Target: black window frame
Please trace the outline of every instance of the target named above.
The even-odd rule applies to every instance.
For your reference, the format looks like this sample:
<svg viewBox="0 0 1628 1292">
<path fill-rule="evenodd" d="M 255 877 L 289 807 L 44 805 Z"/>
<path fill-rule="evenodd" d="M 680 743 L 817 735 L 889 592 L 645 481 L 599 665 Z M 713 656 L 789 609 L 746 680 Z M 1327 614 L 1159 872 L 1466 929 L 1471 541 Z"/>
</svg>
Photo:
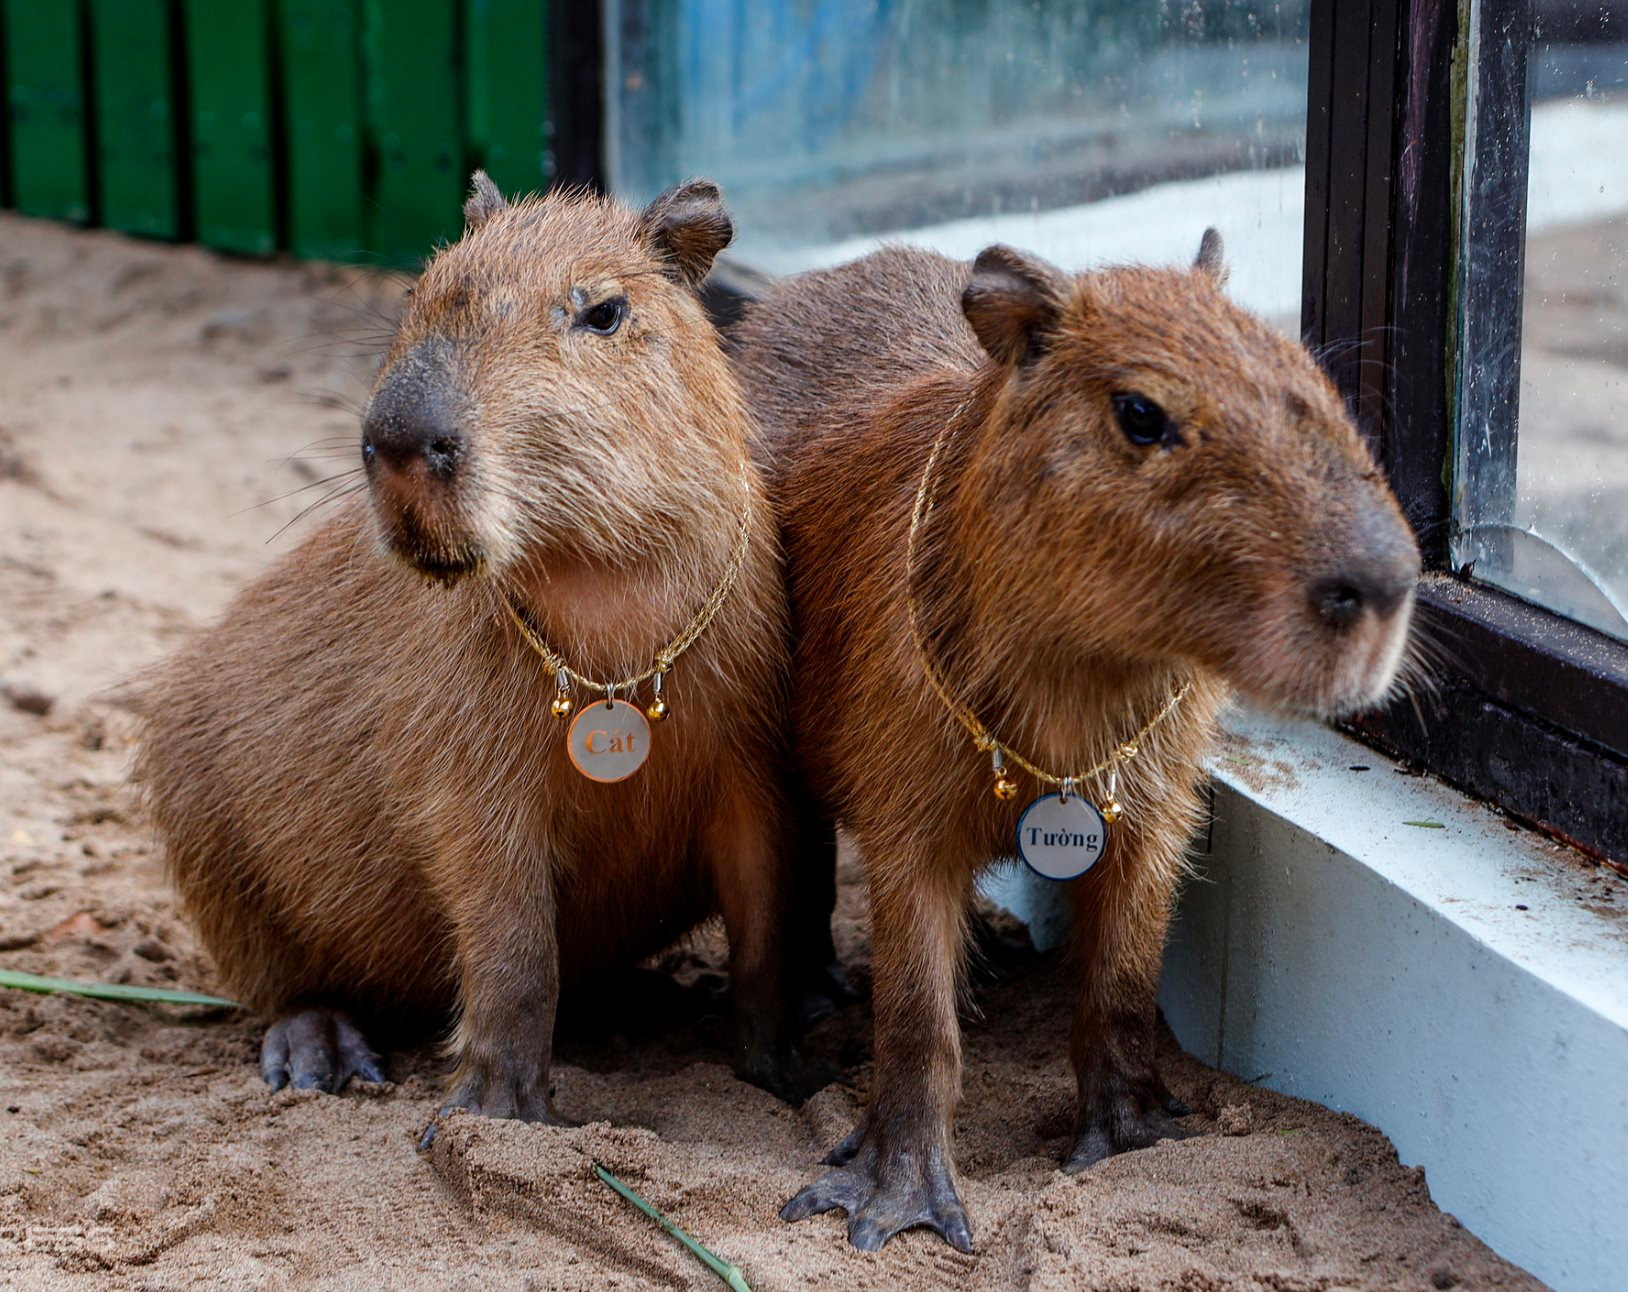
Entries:
<svg viewBox="0 0 1628 1292">
<path fill-rule="evenodd" d="M 1628 644 L 1488 586 L 1451 567 L 1449 548 L 1455 419 L 1468 401 L 1485 414 L 1512 462 L 1516 426 L 1527 152 L 1526 56 L 1533 21 L 1527 0 L 1474 0 L 1463 9 L 1476 32 L 1460 31 L 1460 7 L 1445 0 L 1321 0 L 1312 7 L 1302 326 L 1371 440 L 1420 542 L 1426 567 L 1417 598 L 1419 631 L 1430 646 L 1429 684 L 1348 726 L 1359 737 L 1628 872 Z M 1479 111 L 1503 114 L 1506 130 L 1464 130 L 1465 100 Z M 1460 350 L 1518 357 L 1476 373 L 1459 371 Z M 1510 474 L 1472 472 L 1465 487 L 1508 491 Z M 1485 210 L 1502 218 L 1461 229 Z M 1480 149 L 1467 173 L 1464 147 Z M 1473 177 L 1467 203 L 1460 196 L 1466 173 Z"/>
</svg>

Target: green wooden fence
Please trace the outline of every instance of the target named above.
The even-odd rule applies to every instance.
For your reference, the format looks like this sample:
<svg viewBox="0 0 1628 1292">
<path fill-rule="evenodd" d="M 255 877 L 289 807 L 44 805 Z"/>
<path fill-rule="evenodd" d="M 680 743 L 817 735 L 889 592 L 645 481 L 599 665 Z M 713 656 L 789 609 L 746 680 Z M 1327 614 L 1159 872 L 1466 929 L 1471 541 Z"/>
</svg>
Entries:
<svg viewBox="0 0 1628 1292">
<path fill-rule="evenodd" d="M 538 190 L 548 184 L 546 0 L 0 0 L 0 90 L 7 108 L 0 134 L 0 201 L 22 212 L 258 256 L 284 250 L 308 257 L 410 264 L 461 229 L 460 207 L 471 169 L 483 165 L 506 191 Z"/>
</svg>

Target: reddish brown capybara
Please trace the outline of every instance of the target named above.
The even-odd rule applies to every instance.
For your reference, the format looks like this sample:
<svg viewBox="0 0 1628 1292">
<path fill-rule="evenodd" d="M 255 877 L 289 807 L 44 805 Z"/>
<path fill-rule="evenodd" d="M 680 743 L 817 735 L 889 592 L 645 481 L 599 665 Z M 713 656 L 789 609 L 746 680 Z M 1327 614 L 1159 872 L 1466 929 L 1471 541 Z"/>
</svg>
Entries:
<svg viewBox="0 0 1628 1292">
<path fill-rule="evenodd" d="M 1405 654 L 1419 556 L 1410 530 L 1334 388 L 1304 349 L 1227 301 L 1220 239 L 1210 230 L 1192 270 L 1122 268 L 1075 276 L 998 245 L 969 265 L 903 247 L 784 282 L 749 309 L 731 341 L 768 446 L 794 610 L 794 733 L 809 793 L 853 837 L 867 868 L 874 954 L 875 1078 L 864 1120 L 827 1160 L 833 1168 L 786 1204 L 787 1220 L 842 1208 L 853 1244 L 870 1251 L 904 1228 L 925 1224 L 964 1251 L 972 1237 L 956 1184 L 950 1133 L 961 1081 L 957 998 L 974 874 L 1014 850 L 1051 877 L 1067 877 L 1080 979 L 1070 1050 L 1079 1090 L 1070 1172 L 1178 1132 L 1181 1112 L 1154 1067 L 1155 992 L 1171 902 L 1197 812 L 1201 760 L 1230 689 L 1277 708 L 1329 716 L 1377 701 L 1395 685 Z"/>
<path fill-rule="evenodd" d="M 137 773 L 186 907 L 229 992 L 274 1019 L 261 1053 L 267 1082 L 328 1090 L 382 1074 L 358 1019 L 456 1017 L 456 1071 L 445 1107 L 551 1122 L 550 1060 L 559 991 L 664 948 L 717 911 L 727 927 L 741 1075 L 786 1093 L 785 955 L 830 959 L 829 912 L 794 908 L 783 794 L 786 619 L 781 554 L 743 400 L 697 291 L 733 226 L 716 186 L 693 180 L 637 211 L 579 191 L 508 202 L 478 173 L 462 240 L 437 252 L 419 280 L 373 386 L 360 444 L 367 490 L 247 590 L 154 677 Z"/>
</svg>

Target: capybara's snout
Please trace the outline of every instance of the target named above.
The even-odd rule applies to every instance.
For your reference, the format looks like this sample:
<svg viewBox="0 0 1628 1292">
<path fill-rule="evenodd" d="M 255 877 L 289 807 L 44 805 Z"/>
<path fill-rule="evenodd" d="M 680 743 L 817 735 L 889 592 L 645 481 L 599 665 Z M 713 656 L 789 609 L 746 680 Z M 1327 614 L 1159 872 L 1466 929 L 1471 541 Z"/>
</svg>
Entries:
<svg viewBox="0 0 1628 1292">
<path fill-rule="evenodd" d="M 387 397 L 374 400 L 363 423 L 362 450 L 366 466 L 407 481 L 451 481 L 467 449 L 466 437 L 447 401 L 431 392 L 420 392 L 403 398 L 396 391 L 386 391 Z"/>
<path fill-rule="evenodd" d="M 1370 618 L 1388 622 L 1401 612 L 1404 622 L 1411 607 L 1411 597 L 1421 569 L 1417 547 L 1410 532 L 1385 499 L 1369 504 L 1347 534 L 1338 556 L 1325 573 L 1313 577 L 1307 589 L 1309 604 L 1320 621 L 1336 632 L 1351 631 Z"/>
<path fill-rule="evenodd" d="M 1312 571 L 1305 584 L 1306 605 L 1326 645 L 1331 663 L 1322 699 L 1310 706 L 1328 713 L 1342 713 L 1380 703 L 1395 684 L 1407 658 L 1415 588 L 1422 567 L 1416 542 L 1387 488 L 1376 484 L 1367 497 L 1360 487 L 1347 507 L 1332 507 L 1328 514 L 1328 554 L 1319 570 Z"/>
<path fill-rule="evenodd" d="M 1208 608 L 1198 616 L 1213 665 L 1235 686 L 1265 707 L 1336 718 L 1384 702 L 1409 666 L 1413 610 L 1421 563 L 1416 540 L 1387 485 L 1368 461 L 1355 429 L 1331 418 L 1324 432 L 1343 442 L 1351 464 L 1329 473 L 1320 468 L 1281 472 L 1230 531 L 1207 536 L 1212 543 L 1224 537 L 1236 547 L 1212 569 L 1200 569 L 1190 595 Z"/>
<path fill-rule="evenodd" d="M 375 514 L 386 545 L 401 559 L 430 577 L 448 581 L 479 570 L 486 561 L 484 546 L 469 523 L 466 478 L 470 474 L 471 446 L 470 422 L 443 359 L 423 348 L 394 363 L 382 373 L 363 419 L 362 454 Z"/>
</svg>

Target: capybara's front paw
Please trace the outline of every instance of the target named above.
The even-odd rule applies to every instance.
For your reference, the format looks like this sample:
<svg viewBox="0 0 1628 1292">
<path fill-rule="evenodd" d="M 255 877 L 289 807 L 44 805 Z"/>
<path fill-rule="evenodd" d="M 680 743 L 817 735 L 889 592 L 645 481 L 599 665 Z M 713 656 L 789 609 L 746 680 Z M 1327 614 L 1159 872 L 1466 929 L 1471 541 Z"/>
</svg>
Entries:
<svg viewBox="0 0 1628 1292">
<path fill-rule="evenodd" d="M 1192 1111 L 1172 1094 L 1154 1069 L 1132 1076 L 1120 1073 L 1105 1074 L 1093 1084 L 1096 1094 L 1082 1095 L 1074 1144 L 1063 1165 L 1064 1172 L 1078 1173 L 1113 1155 L 1152 1146 L 1163 1139 L 1177 1140 L 1191 1137 L 1195 1133 L 1173 1120 Z"/>
<path fill-rule="evenodd" d="M 288 1087 L 336 1093 L 353 1077 L 376 1084 L 386 1081 L 377 1056 L 346 1013 L 334 1009 L 313 1008 L 283 1016 L 273 1023 L 263 1039 L 260 1059 L 261 1075 L 274 1091 Z"/>
<path fill-rule="evenodd" d="M 796 1221 L 831 1210 L 843 1210 L 849 1216 L 848 1237 L 853 1246 L 864 1251 L 877 1251 L 897 1233 L 915 1227 L 930 1227 L 958 1251 L 972 1251 L 971 1229 L 955 1186 L 946 1149 L 938 1146 L 882 1150 L 856 1129 L 826 1160 L 836 1167 L 800 1191 L 780 1210 L 782 1220 Z"/>
<path fill-rule="evenodd" d="M 555 1111 L 545 1077 L 539 1073 L 504 1064 L 474 1062 L 466 1059 L 454 1081 L 452 1091 L 422 1135 L 418 1146 L 421 1151 L 427 1150 L 433 1142 L 441 1124 L 440 1119 L 457 1108 L 480 1115 L 562 1126 L 576 1125 Z"/>
</svg>

